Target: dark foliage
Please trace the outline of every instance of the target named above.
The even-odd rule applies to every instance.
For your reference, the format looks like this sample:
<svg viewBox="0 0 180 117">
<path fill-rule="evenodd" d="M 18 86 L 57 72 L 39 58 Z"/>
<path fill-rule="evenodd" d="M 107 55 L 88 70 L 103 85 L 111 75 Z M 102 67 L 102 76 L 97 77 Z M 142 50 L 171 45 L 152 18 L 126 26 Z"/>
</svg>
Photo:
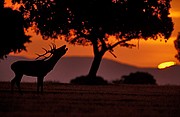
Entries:
<svg viewBox="0 0 180 117">
<path fill-rule="evenodd" d="M 94 78 L 87 76 L 78 76 L 80 77 L 76 77 L 76 78 L 71 80 L 70 83 L 74 84 L 89 85 L 105 85 L 109 83 L 101 77 L 100 76 L 92 77 Z"/>
<path fill-rule="evenodd" d="M 43 37 L 49 38 L 55 38 L 59 35 L 64 34 L 68 34 L 70 29 L 75 29 L 78 37 L 70 42 L 73 43 L 77 43 L 82 44 L 82 37 L 87 39 L 93 43 L 96 43 L 93 41 L 98 40 L 105 41 L 105 34 L 115 34 L 119 33 L 118 37 L 120 37 L 120 39 L 124 38 L 129 40 L 135 38 L 143 38 L 148 39 L 146 38 L 150 37 L 156 40 L 158 35 L 164 36 L 167 40 L 169 38 L 173 29 L 173 25 L 171 17 L 168 17 L 169 13 L 170 5 L 170 0 L 152 0 L 154 1 L 146 0 L 117 0 L 115 3 L 111 0 L 102 0 L 104 1 L 96 0 L 53 0 L 55 1 L 49 0 L 12 0 L 14 4 L 16 2 L 20 3 L 21 2 L 25 5 L 20 8 L 21 12 L 25 15 L 29 13 L 27 18 L 26 16 L 27 27 L 34 26 L 38 26 L 34 29 L 38 33 L 40 32 Z M 86 30 L 88 34 L 82 32 Z M 103 42 L 97 42 L 102 43 Z"/>
<path fill-rule="evenodd" d="M 122 76 L 120 80 L 117 80 L 113 81 L 113 83 L 118 84 L 156 84 L 156 81 L 152 75 L 146 72 L 134 72 L 136 73 L 131 73 L 128 75 L 126 75 Z"/>
<path fill-rule="evenodd" d="M 175 49 L 177 50 L 177 54 L 175 56 L 180 62 L 180 33 L 179 31 L 176 39 L 174 42 Z"/>
<path fill-rule="evenodd" d="M 27 43 L 31 42 L 30 40 L 30 36 L 25 34 L 24 27 L 24 20 L 22 15 L 21 12 L 17 11 L 18 10 L 13 10 L 10 8 L 4 8 L 3 2 L 1 2 L 0 9 L 0 19 L 1 17 L 0 26 L 0 33 L 1 37 L 0 48 L 0 59 L 4 59 L 6 56 L 12 52 L 17 53 L 18 51 L 18 53 L 24 50 L 26 51 L 26 48 L 24 44 Z"/>
</svg>

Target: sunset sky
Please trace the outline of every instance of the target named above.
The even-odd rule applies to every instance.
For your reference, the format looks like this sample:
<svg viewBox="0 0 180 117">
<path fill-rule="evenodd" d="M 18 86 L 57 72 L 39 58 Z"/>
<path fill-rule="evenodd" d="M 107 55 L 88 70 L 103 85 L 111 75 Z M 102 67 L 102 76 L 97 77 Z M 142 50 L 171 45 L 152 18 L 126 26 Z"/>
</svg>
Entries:
<svg viewBox="0 0 180 117">
<path fill-rule="evenodd" d="M 180 64 L 176 58 L 174 57 L 177 52 L 175 48 L 174 47 L 174 40 L 176 39 L 177 35 L 180 30 L 180 0 L 172 0 L 171 4 L 170 15 L 173 19 L 174 25 L 174 30 L 170 39 L 166 42 L 163 40 L 161 41 L 160 39 L 155 41 L 151 40 L 146 41 L 142 40 L 139 41 L 139 47 L 135 47 L 131 49 L 123 47 L 117 47 L 114 49 L 114 53 L 117 57 L 118 58 L 114 58 L 111 54 L 107 52 L 104 56 L 104 58 L 106 58 L 119 62 L 123 63 L 140 67 L 156 67 L 161 63 L 167 61 L 173 61 L 177 63 L 178 64 Z M 38 53 L 40 54 L 44 52 L 42 48 L 49 48 L 49 44 L 55 41 L 51 40 L 43 40 L 40 35 L 36 35 L 31 32 L 29 32 L 32 37 L 31 39 L 32 43 L 26 44 L 28 52 L 22 52 L 18 54 L 14 54 L 12 53 L 11 55 L 19 56 L 23 56 L 34 59 L 34 58 L 38 56 L 34 53 Z M 65 44 L 66 44 L 69 49 L 65 56 L 93 56 L 92 46 L 78 46 L 70 45 L 66 42 L 62 40 L 56 40 L 55 43 L 58 46 Z M 135 40 L 131 42 L 138 45 L 138 40 Z M 9 1 L 12 1 L 10 0 L 6 0 L 7 5 L 5 6 L 10 6 Z"/>
</svg>

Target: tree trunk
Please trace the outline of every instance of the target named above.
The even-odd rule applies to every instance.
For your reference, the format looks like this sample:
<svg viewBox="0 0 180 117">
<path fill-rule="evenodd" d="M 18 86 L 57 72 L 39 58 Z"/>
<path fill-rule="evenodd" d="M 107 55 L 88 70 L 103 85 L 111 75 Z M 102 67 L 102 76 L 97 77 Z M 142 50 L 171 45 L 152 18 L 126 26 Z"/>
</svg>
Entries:
<svg viewBox="0 0 180 117">
<path fill-rule="evenodd" d="M 88 76 L 91 78 L 97 77 L 96 76 L 96 75 L 100 66 L 100 65 L 103 55 L 99 54 L 97 55 L 95 55 L 90 69 Z"/>
<path fill-rule="evenodd" d="M 89 78 L 93 78 L 96 77 L 98 70 L 100 66 L 101 61 L 103 56 L 107 50 L 105 49 L 107 49 L 105 43 L 105 42 L 100 40 L 102 44 L 102 46 L 100 49 L 98 46 L 98 42 L 99 44 L 98 39 L 97 39 L 93 41 L 92 40 L 93 47 L 94 57 L 93 61 L 91 65 L 91 67 L 88 74 Z"/>
</svg>

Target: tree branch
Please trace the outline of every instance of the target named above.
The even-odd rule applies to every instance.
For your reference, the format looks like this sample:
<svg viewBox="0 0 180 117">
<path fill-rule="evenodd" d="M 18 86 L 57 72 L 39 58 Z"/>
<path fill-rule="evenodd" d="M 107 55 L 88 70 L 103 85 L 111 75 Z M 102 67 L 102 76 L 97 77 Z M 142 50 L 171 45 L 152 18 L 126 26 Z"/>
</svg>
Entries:
<svg viewBox="0 0 180 117">
<path fill-rule="evenodd" d="M 116 59 L 117 57 L 110 49 L 109 51 Z"/>
<path fill-rule="evenodd" d="M 122 43 L 126 43 L 124 42 L 129 41 L 132 39 L 125 39 L 127 40 L 122 40 L 117 42 L 111 46 L 107 47 L 106 51 L 109 50 L 111 50 L 118 45 Z"/>
</svg>

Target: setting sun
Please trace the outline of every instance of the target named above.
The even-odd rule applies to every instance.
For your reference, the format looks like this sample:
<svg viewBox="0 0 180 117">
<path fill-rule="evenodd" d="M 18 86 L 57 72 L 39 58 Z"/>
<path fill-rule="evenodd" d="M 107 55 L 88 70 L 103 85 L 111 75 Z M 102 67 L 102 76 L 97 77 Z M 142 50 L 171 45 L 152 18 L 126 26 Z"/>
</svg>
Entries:
<svg viewBox="0 0 180 117">
<path fill-rule="evenodd" d="M 170 62 L 164 62 L 158 65 L 159 70 L 160 69 L 164 69 L 171 66 L 175 65 L 176 63 L 172 61 L 168 61 Z"/>
</svg>

